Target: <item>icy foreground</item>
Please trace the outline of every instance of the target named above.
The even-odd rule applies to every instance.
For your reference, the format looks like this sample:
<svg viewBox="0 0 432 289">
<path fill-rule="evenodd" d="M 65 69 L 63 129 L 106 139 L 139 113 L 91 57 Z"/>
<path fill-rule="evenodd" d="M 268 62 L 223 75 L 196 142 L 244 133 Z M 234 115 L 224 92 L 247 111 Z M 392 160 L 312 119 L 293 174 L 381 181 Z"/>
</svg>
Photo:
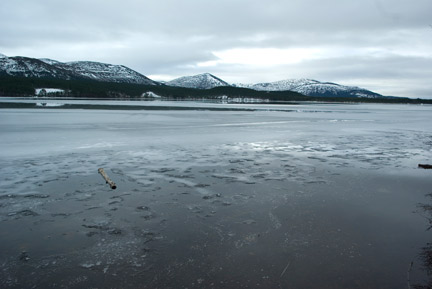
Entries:
<svg viewBox="0 0 432 289">
<path fill-rule="evenodd" d="M 426 202 L 432 183 L 431 171 L 417 169 L 417 163 L 432 162 L 432 128 L 429 124 L 432 106 L 384 105 L 299 105 L 287 106 L 249 105 L 255 111 L 205 111 L 200 103 L 199 110 L 79 110 L 54 108 L 0 109 L 0 247 L 0 288 L 401 288 L 406 287 L 407 268 L 412 260 L 411 281 L 414 285 L 425 277 L 417 257 L 421 249 L 431 238 L 427 222 L 418 211 L 418 204 Z M 116 183 L 118 188 L 112 191 L 97 172 L 101 166 Z"/>
</svg>

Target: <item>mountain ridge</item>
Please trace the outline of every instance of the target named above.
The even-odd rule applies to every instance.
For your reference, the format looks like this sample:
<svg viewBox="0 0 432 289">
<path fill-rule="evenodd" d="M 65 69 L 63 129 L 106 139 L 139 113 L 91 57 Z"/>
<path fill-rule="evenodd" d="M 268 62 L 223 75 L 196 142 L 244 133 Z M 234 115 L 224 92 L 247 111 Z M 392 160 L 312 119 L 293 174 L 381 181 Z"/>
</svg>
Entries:
<svg viewBox="0 0 432 289">
<path fill-rule="evenodd" d="M 289 79 L 272 82 L 268 82 L 251 84 L 231 84 L 212 74 L 208 73 L 180 77 L 166 82 L 161 82 L 155 81 L 138 72 L 131 69 L 123 65 L 117 65 L 91 61 L 82 61 L 62 62 L 47 58 L 38 59 L 20 56 L 9 57 L 0 53 L 0 75 L 7 75 L 19 77 L 51 78 L 65 80 L 91 80 L 107 82 L 152 85 L 164 85 L 174 87 L 179 87 L 206 90 L 224 86 L 228 87 L 247 88 L 259 91 L 291 91 L 312 97 L 334 97 L 369 98 L 389 98 L 366 89 L 355 86 L 346 86 L 331 82 L 321 82 L 317 80 L 309 79 Z"/>
<path fill-rule="evenodd" d="M 311 79 L 289 79 L 272 82 L 251 84 L 241 84 L 237 83 L 231 84 L 209 73 L 195 75 L 182 77 L 164 83 L 167 85 L 181 87 L 203 89 L 209 89 L 220 86 L 229 86 L 253 89 L 259 91 L 292 91 L 300 93 L 307 96 L 318 97 L 345 97 L 368 98 L 382 98 L 384 96 L 366 89 L 355 86 L 346 86 L 331 82 L 323 82 Z"/>
</svg>

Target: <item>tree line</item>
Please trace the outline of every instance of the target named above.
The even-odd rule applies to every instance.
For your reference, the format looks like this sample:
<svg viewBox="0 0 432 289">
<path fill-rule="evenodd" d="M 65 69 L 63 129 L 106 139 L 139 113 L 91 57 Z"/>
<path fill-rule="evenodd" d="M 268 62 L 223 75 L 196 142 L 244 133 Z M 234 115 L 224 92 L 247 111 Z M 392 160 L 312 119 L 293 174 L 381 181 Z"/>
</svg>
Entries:
<svg viewBox="0 0 432 289">
<path fill-rule="evenodd" d="M 298 101 L 353 102 L 380 103 L 427 103 L 432 104 L 432 100 L 401 98 L 367 98 L 345 97 L 316 97 L 306 96 L 296 92 L 288 91 L 257 91 L 252 89 L 226 86 L 209 89 L 199 89 L 175 87 L 164 85 L 148 85 L 124 83 L 105 82 L 90 80 L 64 80 L 49 78 L 36 78 L 16 77 L 5 75 L 0 75 L 0 96 L 13 97 L 34 96 L 36 88 L 55 88 L 62 89 L 66 92 L 62 95 L 66 97 L 89 98 L 141 98 L 145 93 L 150 91 L 164 98 L 175 99 L 213 99 L 225 96 L 229 98 L 244 98 L 265 99 L 271 101 Z"/>
</svg>

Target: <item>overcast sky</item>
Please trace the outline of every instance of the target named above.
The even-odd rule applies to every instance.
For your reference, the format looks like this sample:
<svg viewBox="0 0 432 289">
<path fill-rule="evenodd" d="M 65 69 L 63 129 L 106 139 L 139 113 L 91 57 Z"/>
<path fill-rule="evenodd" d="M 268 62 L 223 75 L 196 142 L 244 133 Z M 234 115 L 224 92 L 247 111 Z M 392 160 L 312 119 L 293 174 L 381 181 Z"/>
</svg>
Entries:
<svg viewBox="0 0 432 289">
<path fill-rule="evenodd" d="M 125 65 L 155 80 L 170 80 L 180 76 L 209 72 L 231 83 L 239 82 L 246 83 L 268 82 L 293 78 L 307 78 L 363 87 L 385 95 L 392 95 L 409 97 L 432 98 L 432 0 L 226 0 L 0 0 L 0 52 L 8 56 L 25 56 L 39 58 L 52 58 L 63 62 L 81 60 L 86 60 Z"/>
</svg>

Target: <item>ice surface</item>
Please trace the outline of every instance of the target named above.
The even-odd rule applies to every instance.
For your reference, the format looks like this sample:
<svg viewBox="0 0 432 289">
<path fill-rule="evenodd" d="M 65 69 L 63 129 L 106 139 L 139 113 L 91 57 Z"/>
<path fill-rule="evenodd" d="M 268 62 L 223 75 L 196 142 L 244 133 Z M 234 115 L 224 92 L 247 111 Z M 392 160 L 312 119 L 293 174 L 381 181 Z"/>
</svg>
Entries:
<svg viewBox="0 0 432 289">
<path fill-rule="evenodd" d="M 432 163 L 432 128 L 429 123 L 432 106 L 359 104 L 355 105 L 328 104 L 274 105 L 225 104 L 181 102 L 145 102 L 145 106 L 166 106 L 167 110 L 115 110 L 108 107 L 141 105 L 142 102 L 101 101 L 108 106 L 105 110 L 52 108 L 0 109 L 0 238 L 1 242 L 0 271 L 0 288 L 55 288 L 59 283 L 65 288 L 101 287 L 126 288 L 253 288 L 257 287 L 276 288 L 397 288 L 406 286 L 406 269 L 430 238 L 426 221 L 414 211 L 430 191 L 432 179 L 429 171 L 417 169 L 417 163 Z M 97 172 L 101 166 L 116 183 L 118 189 L 112 191 Z M 95 104 L 92 100 L 47 100 L 47 103 L 76 103 Z M 413 284 L 425 276 L 416 264 L 411 272 Z M 170 110 L 174 106 L 192 110 Z M 19 259 L 24 251 L 29 260 Z M 226 112 L 213 108 L 230 108 Z M 25 100 L 36 104 L 41 100 Z"/>
</svg>

